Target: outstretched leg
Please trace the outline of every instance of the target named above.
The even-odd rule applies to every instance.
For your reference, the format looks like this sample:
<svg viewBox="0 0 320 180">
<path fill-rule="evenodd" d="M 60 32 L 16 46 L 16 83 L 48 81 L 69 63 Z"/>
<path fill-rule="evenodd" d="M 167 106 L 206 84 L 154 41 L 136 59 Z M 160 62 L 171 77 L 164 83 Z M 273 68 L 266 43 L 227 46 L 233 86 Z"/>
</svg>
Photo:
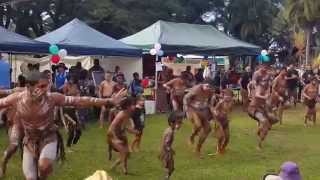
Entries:
<svg viewBox="0 0 320 180">
<path fill-rule="evenodd" d="M 198 157 L 201 157 L 201 149 L 203 144 L 207 138 L 210 132 L 211 132 L 211 128 L 209 122 L 206 120 L 202 120 L 202 131 L 200 133 L 198 143 L 196 149 L 196 153 Z"/>
<path fill-rule="evenodd" d="M 105 117 L 106 112 L 106 108 L 107 107 L 103 106 L 102 105 L 100 113 L 99 122 L 100 128 L 103 128 L 104 127 Z"/>
<path fill-rule="evenodd" d="M 7 164 L 13 155 L 14 155 L 18 148 L 19 144 L 21 138 L 19 137 L 21 136 L 20 133 L 18 126 L 14 125 L 13 127 L 9 129 L 8 133 L 9 137 L 9 145 L 5 151 L 2 160 L 0 170 L 0 178 L 4 176 L 6 172 Z"/>
<path fill-rule="evenodd" d="M 198 135 L 202 128 L 201 120 L 199 118 L 196 113 L 191 111 L 192 112 L 188 112 L 188 115 L 190 115 L 190 121 L 191 121 L 193 126 L 192 131 L 192 133 L 189 139 L 189 144 L 192 145 L 194 144 L 194 140 L 197 135 Z"/>
</svg>

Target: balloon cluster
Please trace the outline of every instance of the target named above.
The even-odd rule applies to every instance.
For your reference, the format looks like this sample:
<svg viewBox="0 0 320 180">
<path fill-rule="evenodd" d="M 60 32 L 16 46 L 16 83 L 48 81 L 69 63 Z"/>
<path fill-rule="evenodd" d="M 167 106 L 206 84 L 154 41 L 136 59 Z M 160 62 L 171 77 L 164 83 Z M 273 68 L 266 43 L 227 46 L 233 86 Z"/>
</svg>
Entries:
<svg viewBox="0 0 320 180">
<path fill-rule="evenodd" d="M 56 45 L 50 45 L 49 49 L 49 53 L 50 52 L 52 56 L 51 57 L 51 61 L 54 65 L 55 64 L 59 63 L 61 59 L 65 58 L 67 55 L 67 50 L 65 49 L 58 49 L 60 48 Z"/>
<path fill-rule="evenodd" d="M 152 55 L 163 56 L 164 55 L 164 51 L 162 50 L 161 49 L 161 44 L 157 43 L 155 44 L 153 49 L 151 49 L 149 53 Z"/>
<path fill-rule="evenodd" d="M 271 59 L 270 58 L 268 55 L 268 51 L 266 50 L 262 50 L 260 55 L 258 56 L 257 60 L 260 62 L 270 62 Z"/>
</svg>

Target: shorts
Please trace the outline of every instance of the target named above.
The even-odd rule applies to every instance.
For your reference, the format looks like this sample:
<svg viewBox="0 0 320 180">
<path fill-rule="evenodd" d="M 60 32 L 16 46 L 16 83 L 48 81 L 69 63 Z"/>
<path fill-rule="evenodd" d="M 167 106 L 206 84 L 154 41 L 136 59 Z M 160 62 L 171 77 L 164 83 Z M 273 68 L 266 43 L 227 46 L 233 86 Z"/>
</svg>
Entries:
<svg viewBox="0 0 320 180">
<path fill-rule="evenodd" d="M 312 100 L 305 99 L 304 102 L 305 105 L 310 109 L 314 109 L 316 106 L 316 99 L 312 99 Z"/>
</svg>

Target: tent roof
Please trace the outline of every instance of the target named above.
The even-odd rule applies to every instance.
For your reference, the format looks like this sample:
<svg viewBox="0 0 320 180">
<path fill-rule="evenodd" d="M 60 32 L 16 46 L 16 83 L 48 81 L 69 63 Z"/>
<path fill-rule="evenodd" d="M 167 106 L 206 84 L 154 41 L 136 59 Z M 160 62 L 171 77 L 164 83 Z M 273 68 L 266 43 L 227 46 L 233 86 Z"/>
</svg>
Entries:
<svg viewBox="0 0 320 180">
<path fill-rule="evenodd" d="M 48 50 L 49 44 L 33 40 L 26 37 L 10 31 L 0 26 L 0 52 L 15 53 L 48 53 Z"/>
<path fill-rule="evenodd" d="M 154 44 L 159 42 L 162 46 L 162 49 L 167 53 L 197 53 L 202 54 L 225 55 L 252 55 L 259 54 L 260 47 L 238 40 L 227 35 L 219 31 L 212 26 L 208 25 L 191 24 L 183 23 L 177 23 L 162 21 L 161 20 L 154 23 L 154 24 L 135 34 L 122 39 L 120 40 L 123 42 L 130 45 L 142 48 L 146 50 L 153 48 Z"/>
<path fill-rule="evenodd" d="M 96 55 L 119 56 L 141 56 L 141 50 L 134 47 L 131 47 L 100 32 L 97 31 L 78 19 L 75 19 L 61 27 L 56 30 L 51 32 L 36 39 L 37 41 L 47 42 L 51 44 L 57 44 L 61 48 L 67 49 L 69 54 L 78 55 Z"/>
</svg>

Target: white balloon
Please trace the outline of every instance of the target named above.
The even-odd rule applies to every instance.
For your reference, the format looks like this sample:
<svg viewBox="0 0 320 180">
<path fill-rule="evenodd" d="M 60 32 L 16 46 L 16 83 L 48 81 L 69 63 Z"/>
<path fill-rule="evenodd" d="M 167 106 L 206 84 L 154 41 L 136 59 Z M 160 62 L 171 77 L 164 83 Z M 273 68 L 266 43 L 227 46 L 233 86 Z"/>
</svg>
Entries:
<svg viewBox="0 0 320 180">
<path fill-rule="evenodd" d="M 63 58 L 67 56 L 67 50 L 66 49 L 62 49 L 60 51 L 59 49 L 58 55 L 61 57 L 59 58 Z"/>
<path fill-rule="evenodd" d="M 161 44 L 160 43 L 156 43 L 154 46 L 154 49 L 159 50 L 161 49 Z"/>
<path fill-rule="evenodd" d="M 157 53 L 158 56 L 163 56 L 164 55 L 164 51 L 163 50 L 159 50 Z"/>
<path fill-rule="evenodd" d="M 268 51 L 266 50 L 262 50 L 261 53 L 261 55 L 265 56 L 268 55 Z"/>
<path fill-rule="evenodd" d="M 150 52 L 151 55 L 156 55 L 157 54 L 157 50 L 155 49 L 151 49 Z"/>
</svg>

